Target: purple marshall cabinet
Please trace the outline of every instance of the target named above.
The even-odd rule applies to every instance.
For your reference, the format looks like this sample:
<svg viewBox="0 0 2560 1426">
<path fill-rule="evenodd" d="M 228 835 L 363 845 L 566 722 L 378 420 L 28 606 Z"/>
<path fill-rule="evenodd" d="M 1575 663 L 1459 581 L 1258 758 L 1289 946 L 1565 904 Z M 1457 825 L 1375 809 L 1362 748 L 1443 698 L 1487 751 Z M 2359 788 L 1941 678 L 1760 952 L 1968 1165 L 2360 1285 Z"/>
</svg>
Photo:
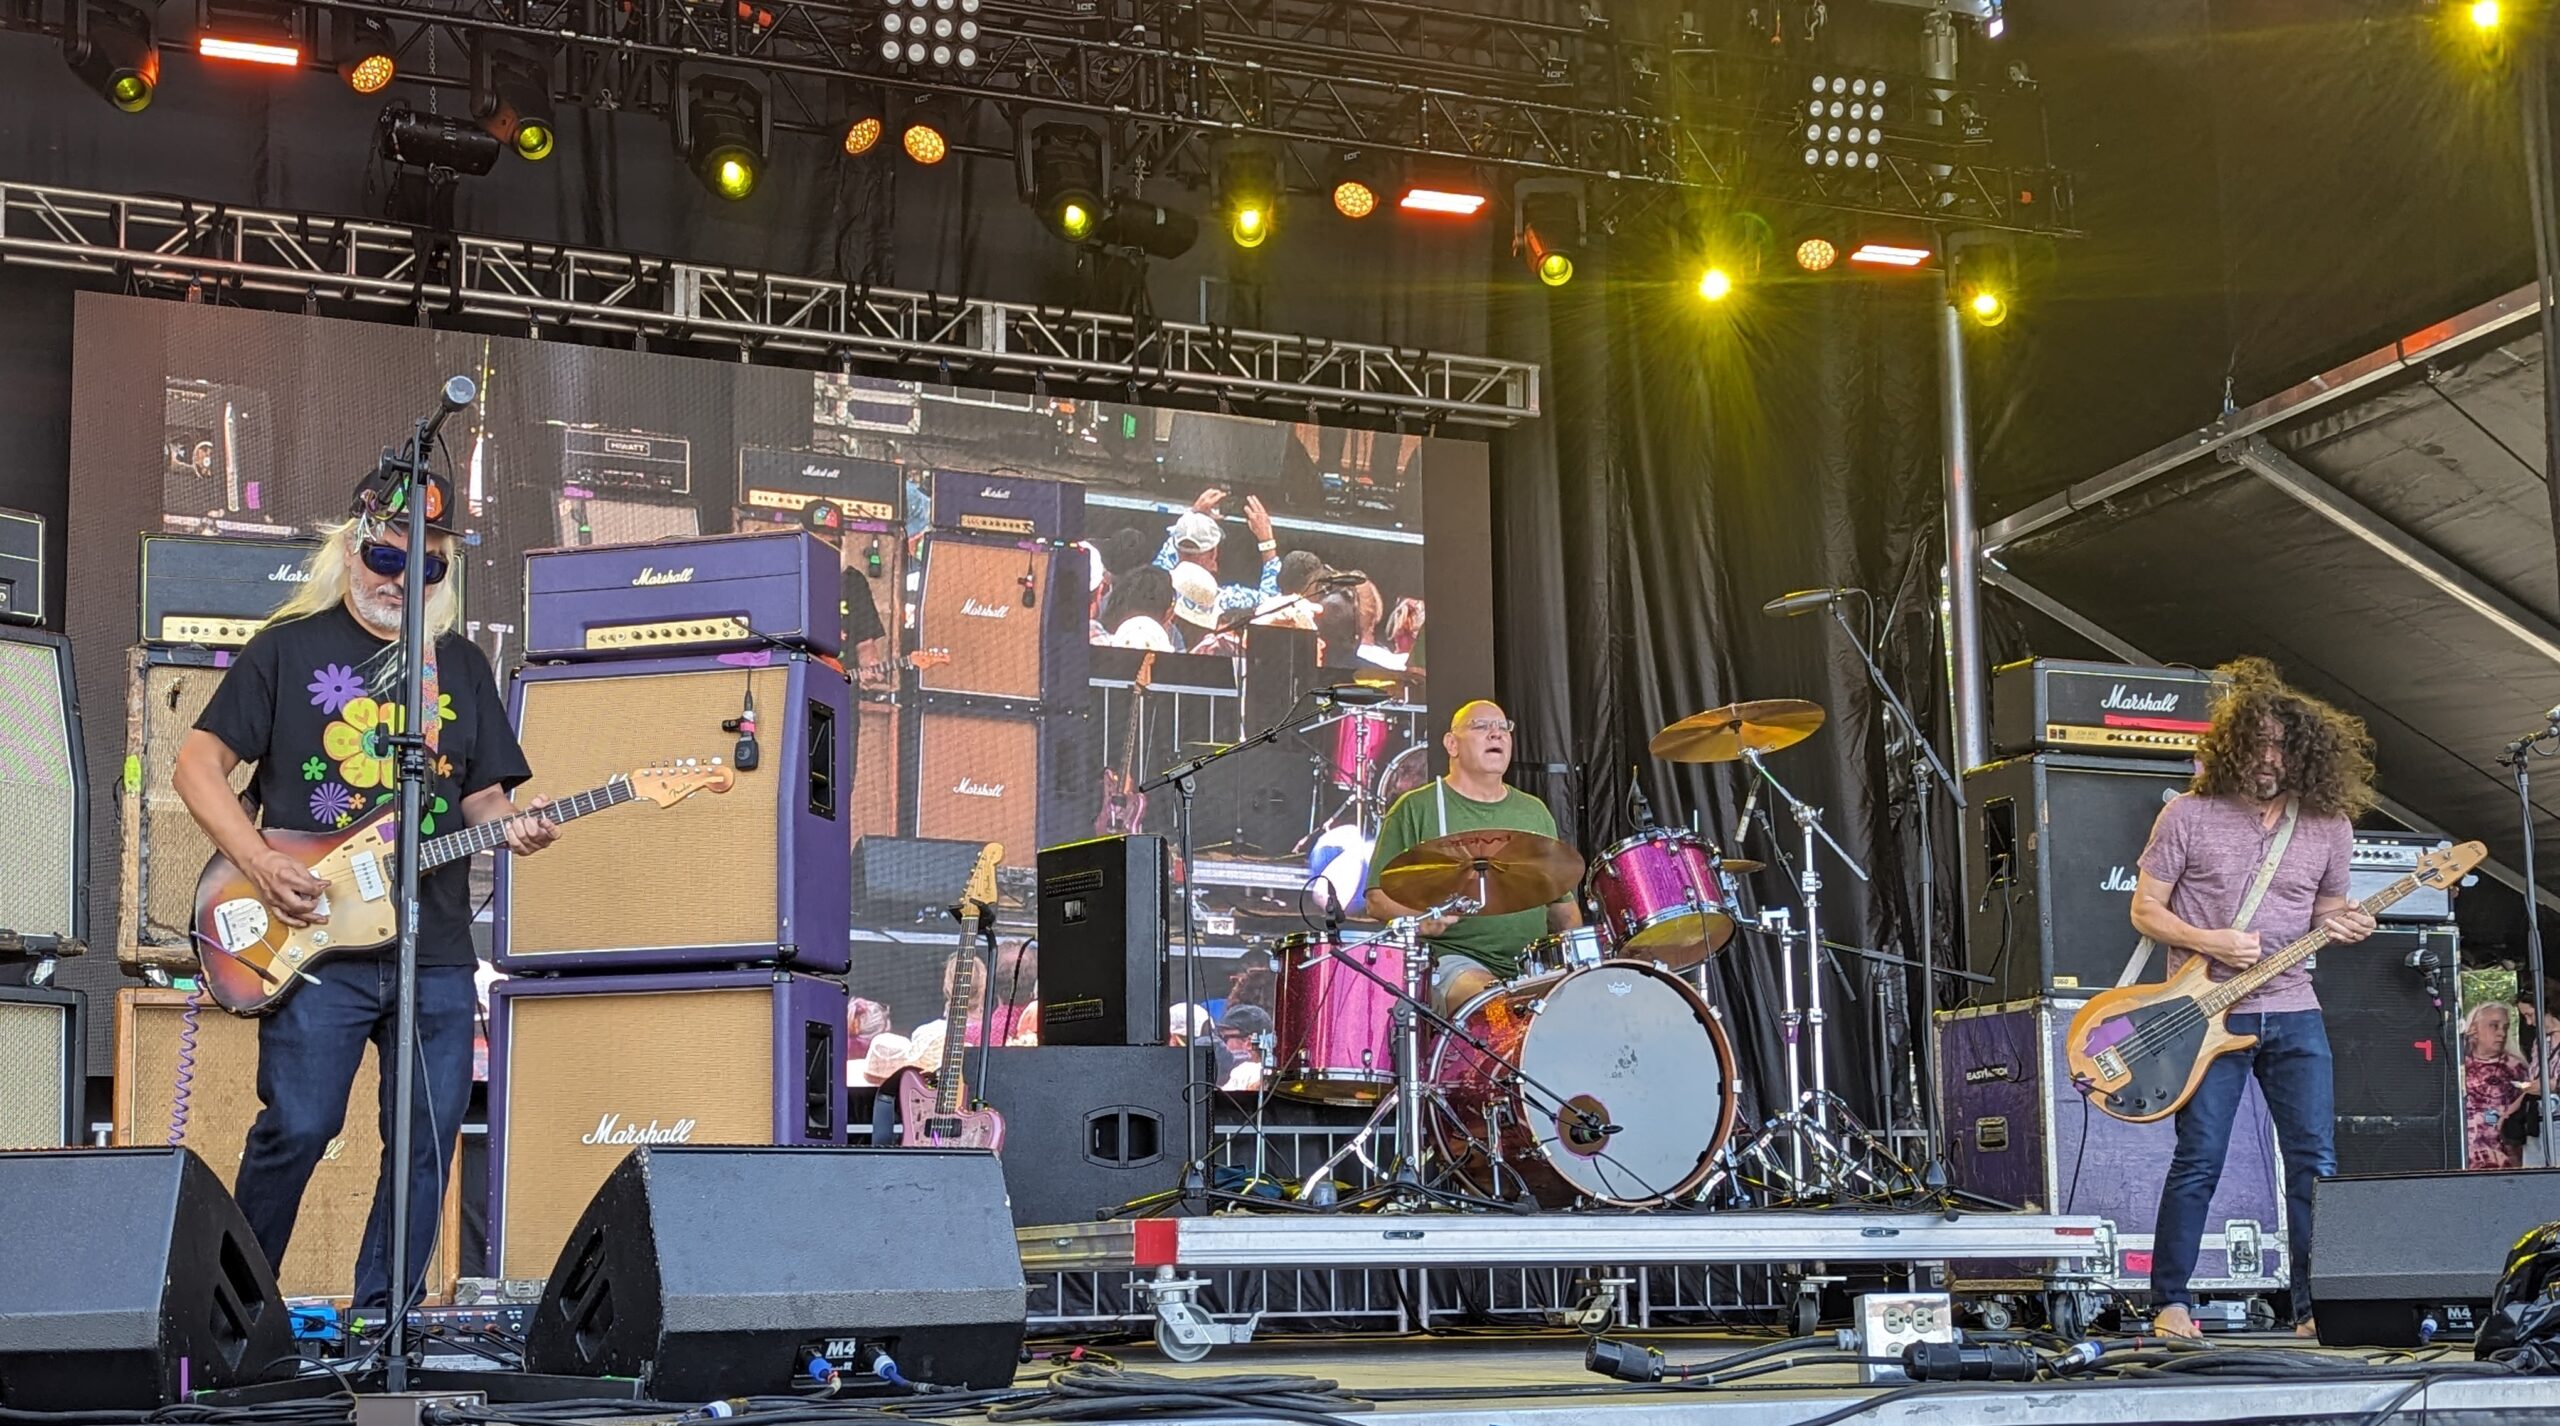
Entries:
<svg viewBox="0 0 2560 1426">
<path fill-rule="evenodd" d="M 847 996 L 840 983 L 776 970 L 505 980 L 492 988 L 489 1023 L 489 1264 L 493 1277 L 546 1279 L 580 1215 L 612 1169 L 638 1145 L 841 1145 L 847 1140 L 843 1115 Z"/>
<path fill-rule="evenodd" d="M 2034 1211 L 2097 1216 L 2107 1222 L 2101 1264 L 2107 1284 L 2139 1295 L 2148 1292 L 2157 1206 L 2175 1142 L 2174 1119 L 2141 1124 L 2122 1122 L 2090 1107 L 2068 1081 L 2062 1036 L 2083 1001 L 2032 999 L 1938 1015 L 1940 1092 L 1951 1172 L 1957 1187 Z M 2228 1157 L 2208 1217 L 2193 1288 L 2208 1294 L 2248 1294 L 2284 1287 L 2289 1281 L 2283 1178 L 2273 1127 L 2260 1091 L 2252 1081 L 2239 1104 Z M 2032 1264 L 1961 1264 L 1957 1287 L 1976 1290 L 2037 1286 Z"/>
<path fill-rule="evenodd" d="M 497 859 L 493 948 L 498 967 L 511 973 L 729 967 L 775 964 L 840 974 L 849 964 L 852 798 L 850 684 L 836 667 L 805 654 L 771 649 L 672 658 L 526 666 L 515 675 L 509 697 L 510 716 L 536 775 L 517 795 L 565 796 L 671 759 L 736 762 L 751 701 L 757 757 L 726 792 L 700 791 L 666 809 L 642 803 L 581 821 L 540 857 Z"/>
<path fill-rule="evenodd" d="M 541 550 L 526 555 L 525 657 L 533 661 L 642 657 L 687 649 L 759 647 L 779 643 L 835 655 L 841 647 L 841 555 L 807 530 L 680 537 L 640 543 Z"/>
</svg>

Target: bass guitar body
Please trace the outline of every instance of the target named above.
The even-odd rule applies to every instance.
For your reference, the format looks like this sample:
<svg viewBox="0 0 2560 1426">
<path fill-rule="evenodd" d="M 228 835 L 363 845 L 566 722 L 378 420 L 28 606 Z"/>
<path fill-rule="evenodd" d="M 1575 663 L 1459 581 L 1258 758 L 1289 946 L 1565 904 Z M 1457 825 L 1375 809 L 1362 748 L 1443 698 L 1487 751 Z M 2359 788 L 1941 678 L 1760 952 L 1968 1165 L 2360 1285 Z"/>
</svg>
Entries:
<svg viewBox="0 0 2560 1426">
<path fill-rule="evenodd" d="M 292 927 L 271 912 L 254 883 L 219 853 L 208 862 L 198 882 L 193 926 L 204 986 L 217 1005 L 238 1015 L 263 1015 L 275 1009 L 301 976 L 331 954 L 379 948 L 398 939 L 394 899 L 394 808 L 387 806 L 344 832 L 323 833 L 265 830 L 266 844 L 294 858 L 327 887 L 311 925 Z"/>
<path fill-rule="evenodd" d="M 2215 988 L 2201 958 L 2189 960 L 2165 982 L 2114 988 L 2095 995 L 2075 1015 L 2066 1034 L 2066 1061 L 2075 1086 L 2106 1114 L 2131 1122 L 2152 1122 L 2172 1115 L 2190 1098 L 2217 1057 L 2255 1044 L 2255 1037 L 2229 1033 L 2220 1014 L 2207 1012 L 2198 1002 Z"/>
</svg>

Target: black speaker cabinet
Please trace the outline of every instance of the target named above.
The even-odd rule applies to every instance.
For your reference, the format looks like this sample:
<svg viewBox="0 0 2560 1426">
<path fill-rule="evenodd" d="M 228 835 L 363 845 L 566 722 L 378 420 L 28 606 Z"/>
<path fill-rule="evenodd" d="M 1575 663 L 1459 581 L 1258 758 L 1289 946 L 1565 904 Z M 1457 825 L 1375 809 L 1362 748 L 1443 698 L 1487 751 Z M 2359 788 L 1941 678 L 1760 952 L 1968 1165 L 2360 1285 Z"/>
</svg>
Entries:
<svg viewBox="0 0 2560 1426">
<path fill-rule="evenodd" d="M 1166 1039 L 1165 973 L 1170 872 L 1166 839 L 1155 836 L 1101 837 L 1040 850 L 1038 857 L 1041 1035 L 1044 1045 L 1155 1045 Z"/>
<path fill-rule="evenodd" d="M 2114 983 L 2130 960 L 2138 938 L 2128 922 L 2138 862 L 2162 805 L 2186 787 L 2193 770 L 2187 762 L 2046 753 L 1987 765 L 1968 772 L 1965 854 L 1968 968 L 1995 981 L 1971 991 L 1976 1002 L 2004 1002 L 2049 994 L 2077 1000 Z M 2160 971 L 2156 956 L 2147 974 Z"/>
<path fill-rule="evenodd" d="M 186 1391 L 224 1388 L 256 1380 L 296 1349 L 273 1273 L 235 1203 L 210 1168 L 189 1149 L 165 1148 L 0 1153 L 0 1272 L 0 1405 L 31 1411 L 146 1410 L 181 1401 Z"/>
<path fill-rule="evenodd" d="M 2363 944 L 2327 949 L 2315 958 L 2312 972 L 2334 1058 L 2335 1144 L 2340 1173 L 2350 1175 L 2450 1171 L 2464 1165 L 2459 1028 L 2453 1014 L 2461 965 L 2456 927 L 2385 925 Z"/>
<path fill-rule="evenodd" d="M 2507 1252 L 2525 1233 L 2560 1216 L 2560 1170 L 2529 1169 L 2508 1171 L 2346 1176 L 2321 1180 L 2315 1189 L 2311 1289 L 2322 1344 L 2334 1346 L 2415 1347 L 2428 1337 L 2470 1336 L 2482 1318 L 2501 1277 Z"/>
<path fill-rule="evenodd" d="M 978 1389 L 1010 1386 L 1026 1325 L 1024 1281 L 999 1165 L 987 1152 L 957 1150 L 638 1147 L 612 1171 L 573 1230 L 527 1332 L 526 1368 L 544 1374 L 638 1377 L 652 1399 L 695 1402 L 789 1393 L 813 1357 L 825 1357 L 842 1371 L 842 1395 L 890 1389 L 871 1369 L 885 1353 L 908 1381 Z"/>
<path fill-rule="evenodd" d="M 1191 1138 L 1183 1123 L 1186 1100 L 1206 1146 L 1209 1095 L 1190 1096 L 1183 1048 L 1164 1046 L 1045 1046 L 987 1051 L 983 1070 L 974 1054 L 970 1061 L 970 1087 L 1004 1115 L 1007 1131 L 1002 1164 L 1016 1226 L 1086 1223 L 1136 1199 L 1178 1186 Z M 1213 1052 L 1197 1050 L 1203 1069 Z"/>
</svg>

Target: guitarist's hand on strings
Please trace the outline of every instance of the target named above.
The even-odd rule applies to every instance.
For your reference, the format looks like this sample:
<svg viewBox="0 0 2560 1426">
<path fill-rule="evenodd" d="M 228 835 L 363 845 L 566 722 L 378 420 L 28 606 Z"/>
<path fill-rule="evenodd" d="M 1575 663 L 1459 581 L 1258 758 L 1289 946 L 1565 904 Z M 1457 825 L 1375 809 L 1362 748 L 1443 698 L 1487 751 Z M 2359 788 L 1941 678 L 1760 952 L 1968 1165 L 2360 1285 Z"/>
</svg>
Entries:
<svg viewBox="0 0 2560 1426">
<path fill-rule="evenodd" d="M 255 886 L 270 912 L 287 926 L 301 927 L 312 924 L 313 914 L 328 885 L 291 855 L 271 847 L 251 857 L 241 870 Z"/>
<path fill-rule="evenodd" d="M 2320 928 L 2328 932 L 2334 944 L 2351 944 L 2366 939 L 2376 931 L 2378 924 L 2374 916 L 2359 905 L 2351 904 L 2342 909 L 2319 917 Z"/>
<path fill-rule="evenodd" d="M 520 855 L 528 855 L 550 845 L 558 836 L 561 828 L 549 818 L 536 815 L 551 804 L 548 798 L 536 797 L 520 810 L 512 803 L 505 788 L 493 785 L 465 796 L 462 808 L 466 822 L 473 825 L 502 820 L 506 824 L 503 830 L 508 850 Z"/>
<path fill-rule="evenodd" d="M 2234 969 L 2245 969 L 2259 960 L 2263 953 L 2258 933 L 2226 929 L 2209 933 L 2198 949 L 2208 956 Z"/>
</svg>

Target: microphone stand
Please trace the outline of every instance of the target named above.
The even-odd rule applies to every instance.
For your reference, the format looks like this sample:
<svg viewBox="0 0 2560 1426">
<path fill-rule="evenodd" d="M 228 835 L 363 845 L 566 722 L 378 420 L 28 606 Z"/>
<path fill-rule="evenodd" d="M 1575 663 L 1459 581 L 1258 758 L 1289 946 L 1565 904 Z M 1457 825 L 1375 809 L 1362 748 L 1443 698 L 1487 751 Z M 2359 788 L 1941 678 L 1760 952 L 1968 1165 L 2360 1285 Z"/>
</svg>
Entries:
<svg viewBox="0 0 2560 1426">
<path fill-rule="evenodd" d="M 1960 815 L 1967 805 L 1960 785 L 1855 630 L 1847 622 L 1836 599 L 1828 605 L 1829 614 L 1850 641 L 1878 694 L 1918 753 L 1912 762 L 1913 796 L 1920 857 L 1920 918 L 1916 939 L 1920 964 L 1921 1020 L 1915 1040 L 1925 1159 L 1920 1180 L 1923 1191 L 1953 1212 L 1938 1099 L 1935 1018 L 1938 973 L 1935 967 L 1935 912 L 1937 881 L 1933 847 L 1933 787 L 1943 784 Z"/>
<path fill-rule="evenodd" d="M 2549 1168 L 2560 1162 L 2560 1120 L 2555 1120 L 2554 1108 L 2560 1108 L 2560 1096 L 2555 1096 L 2550 1080 L 2552 1069 L 2541 1040 L 2545 1032 L 2544 947 L 2536 888 L 2536 826 L 2529 788 L 2529 761 L 2552 734 L 2548 732 L 2519 740 L 2508 747 L 2505 760 L 2510 767 L 2519 802 L 2523 838 L 2522 869 L 2528 971 L 2534 1014 L 2532 1067 L 2538 1082 L 2542 1113 L 2540 1144 L 2541 1167 Z"/>
</svg>

